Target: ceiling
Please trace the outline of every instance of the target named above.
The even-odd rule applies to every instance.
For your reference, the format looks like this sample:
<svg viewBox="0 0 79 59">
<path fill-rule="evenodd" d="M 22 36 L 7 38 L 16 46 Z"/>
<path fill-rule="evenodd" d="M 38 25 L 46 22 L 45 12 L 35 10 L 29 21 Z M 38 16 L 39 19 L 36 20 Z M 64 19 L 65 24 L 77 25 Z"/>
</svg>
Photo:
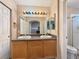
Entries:
<svg viewBox="0 0 79 59">
<path fill-rule="evenodd" d="M 16 0 L 14 1 L 18 4 L 16 5 L 20 5 L 33 6 L 39 6 L 46 7 L 50 7 L 53 1 L 54 0 Z"/>
<path fill-rule="evenodd" d="M 79 0 L 68 0 L 68 5 L 67 3 L 68 7 L 76 8 L 79 8 Z"/>
</svg>

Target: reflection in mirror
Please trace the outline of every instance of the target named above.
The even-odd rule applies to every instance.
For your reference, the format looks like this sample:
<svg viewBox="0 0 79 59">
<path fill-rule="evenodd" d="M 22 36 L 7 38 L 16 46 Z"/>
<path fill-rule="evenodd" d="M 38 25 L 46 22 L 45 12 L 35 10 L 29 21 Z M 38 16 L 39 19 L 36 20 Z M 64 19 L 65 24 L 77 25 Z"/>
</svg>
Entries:
<svg viewBox="0 0 79 59">
<path fill-rule="evenodd" d="M 45 34 L 47 31 L 47 27 L 46 23 L 47 25 L 46 21 L 47 23 L 46 17 L 28 17 L 22 16 L 24 17 L 19 17 L 19 29 L 20 35 L 33 34 Z"/>
<path fill-rule="evenodd" d="M 29 22 L 30 26 L 30 33 L 33 34 L 40 34 L 40 22 L 38 21 L 31 21 Z"/>
<path fill-rule="evenodd" d="M 20 34 L 26 34 L 27 32 L 27 21 L 22 17 L 20 17 L 20 27 L 19 31 L 20 29 Z"/>
<path fill-rule="evenodd" d="M 50 30 L 55 30 L 55 19 L 54 18 L 50 18 L 47 22 L 47 29 Z"/>
<path fill-rule="evenodd" d="M 23 16 L 19 17 L 19 25 L 20 29 L 19 27 L 20 35 L 33 34 L 44 34 L 48 33 L 48 30 L 55 30 L 55 19 L 53 18 L 48 18 L 48 19 L 44 17 L 28 17 Z"/>
</svg>

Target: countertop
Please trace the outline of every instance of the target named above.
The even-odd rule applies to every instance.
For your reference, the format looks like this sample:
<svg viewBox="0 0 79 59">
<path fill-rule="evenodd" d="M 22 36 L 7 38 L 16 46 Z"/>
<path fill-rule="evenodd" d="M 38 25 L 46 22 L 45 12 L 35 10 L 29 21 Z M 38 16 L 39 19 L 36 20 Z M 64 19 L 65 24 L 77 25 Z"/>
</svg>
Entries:
<svg viewBox="0 0 79 59">
<path fill-rule="evenodd" d="M 29 38 L 19 38 L 18 40 L 18 38 L 11 41 L 16 41 L 14 40 L 18 41 L 22 41 L 33 40 L 56 40 L 58 38 L 56 36 L 52 36 L 52 38 L 41 38 L 37 36 L 34 36 L 28 39 Z"/>
</svg>

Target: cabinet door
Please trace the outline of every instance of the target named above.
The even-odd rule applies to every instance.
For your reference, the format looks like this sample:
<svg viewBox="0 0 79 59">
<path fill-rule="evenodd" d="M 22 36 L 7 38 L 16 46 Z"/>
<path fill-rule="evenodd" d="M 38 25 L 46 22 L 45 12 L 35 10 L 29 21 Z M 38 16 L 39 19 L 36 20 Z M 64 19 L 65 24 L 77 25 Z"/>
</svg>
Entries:
<svg viewBox="0 0 79 59">
<path fill-rule="evenodd" d="M 28 41 L 28 59 L 38 59 L 43 57 L 43 41 Z"/>
<path fill-rule="evenodd" d="M 57 55 L 57 45 L 56 40 L 44 40 L 44 57 L 56 57 Z"/>
<path fill-rule="evenodd" d="M 27 42 L 21 41 L 14 41 L 11 43 L 11 47 L 12 59 L 27 59 Z"/>
</svg>

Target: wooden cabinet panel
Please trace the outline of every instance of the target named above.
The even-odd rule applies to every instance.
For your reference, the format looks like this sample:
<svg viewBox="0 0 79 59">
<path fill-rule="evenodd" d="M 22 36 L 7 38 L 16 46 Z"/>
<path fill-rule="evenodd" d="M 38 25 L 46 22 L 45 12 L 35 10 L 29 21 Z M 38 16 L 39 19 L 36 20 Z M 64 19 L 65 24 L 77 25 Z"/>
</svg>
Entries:
<svg viewBox="0 0 79 59">
<path fill-rule="evenodd" d="M 11 54 L 13 59 L 27 59 L 27 42 L 21 41 L 13 41 L 11 44 Z"/>
<path fill-rule="evenodd" d="M 12 59 L 38 59 L 48 57 L 57 57 L 57 44 L 56 40 L 34 40 L 30 41 L 12 41 L 11 46 L 11 51 Z"/>
<path fill-rule="evenodd" d="M 52 56 L 56 57 L 57 55 L 57 45 L 56 40 L 44 40 L 44 57 L 54 57 Z"/>
<path fill-rule="evenodd" d="M 43 41 L 28 41 L 28 59 L 38 59 L 43 57 Z"/>
</svg>

